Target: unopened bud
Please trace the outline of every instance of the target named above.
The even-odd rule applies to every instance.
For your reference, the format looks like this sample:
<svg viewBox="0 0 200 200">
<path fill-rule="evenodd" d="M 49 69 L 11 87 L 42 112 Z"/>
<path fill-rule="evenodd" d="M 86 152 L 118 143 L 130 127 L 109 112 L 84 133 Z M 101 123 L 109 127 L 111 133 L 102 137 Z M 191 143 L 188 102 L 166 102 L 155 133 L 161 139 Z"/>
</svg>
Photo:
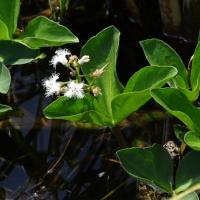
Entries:
<svg viewBox="0 0 200 200">
<path fill-rule="evenodd" d="M 100 77 L 104 72 L 106 70 L 104 70 L 107 65 L 103 66 L 102 68 L 98 69 L 97 69 L 93 72 L 91 73 L 91 77 L 95 78 L 96 79 Z"/>
<path fill-rule="evenodd" d="M 92 94 L 95 96 L 97 96 L 102 95 L 101 90 L 101 88 L 97 86 L 92 86 L 91 89 Z"/>
<path fill-rule="evenodd" d="M 87 55 L 85 55 L 81 57 L 78 61 L 79 64 L 81 65 L 90 61 L 90 57 Z"/>
</svg>

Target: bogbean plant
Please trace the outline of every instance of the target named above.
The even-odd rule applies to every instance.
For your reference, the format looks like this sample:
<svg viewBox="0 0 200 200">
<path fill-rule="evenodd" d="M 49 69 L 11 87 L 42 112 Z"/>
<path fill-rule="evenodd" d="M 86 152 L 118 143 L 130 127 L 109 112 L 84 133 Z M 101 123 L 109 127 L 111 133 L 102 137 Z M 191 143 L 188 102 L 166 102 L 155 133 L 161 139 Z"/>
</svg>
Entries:
<svg viewBox="0 0 200 200">
<path fill-rule="evenodd" d="M 198 102 L 200 86 L 200 41 L 197 45 L 194 53 L 189 63 L 188 70 L 184 65 L 178 54 L 167 44 L 157 39 L 149 39 L 141 42 L 144 53 L 150 65 L 163 66 L 167 65 L 176 67 L 178 71 L 177 75 L 172 78 L 168 83 L 169 87 L 152 89 L 150 93 L 153 98 L 157 102 L 171 114 L 177 118 L 185 124 L 185 126 L 182 130 L 181 128 L 175 130 L 175 134 L 182 144 L 186 144 L 193 149 L 182 158 L 175 169 L 172 156 L 169 153 L 165 148 L 158 144 L 142 149 L 136 147 L 118 150 L 117 155 L 123 167 L 130 175 L 150 184 L 161 191 L 168 193 L 169 199 L 178 200 L 194 200 L 199 199 L 196 191 L 200 190 L 200 173 L 199 169 L 200 165 L 199 163 L 200 159 L 200 111 L 198 106 Z M 175 148 L 172 146 L 171 150 Z"/>
<path fill-rule="evenodd" d="M 50 63 L 55 68 L 55 72 L 50 77 L 43 80 L 42 84 L 46 91 L 46 97 L 53 95 L 58 98 L 44 109 L 44 115 L 50 119 L 61 119 L 89 124 L 93 124 L 102 127 L 109 127 L 115 130 L 115 127 L 129 115 L 140 108 L 152 97 L 170 113 L 182 121 L 188 129 L 188 132 L 177 135 L 181 142 L 186 144 L 195 150 L 200 150 L 200 142 L 199 138 L 200 132 L 198 100 L 199 92 L 199 76 L 200 45 L 198 44 L 195 51 L 192 62 L 191 71 L 187 70 L 177 53 L 170 47 L 162 41 L 155 39 L 146 40 L 141 43 L 146 57 L 150 65 L 142 68 L 133 75 L 124 87 L 120 82 L 116 72 L 116 65 L 120 33 L 115 27 L 111 26 L 100 32 L 89 40 L 82 48 L 79 57 L 71 53 L 68 49 L 62 48 L 57 49 Z M 34 61 L 41 57 L 40 48 L 45 47 L 59 46 L 65 44 L 78 42 L 78 38 L 69 30 L 65 27 L 45 17 L 40 16 L 30 21 L 26 27 L 24 32 L 20 34 L 16 34 L 17 24 L 20 6 L 20 0 L 11 0 L 7 1 L 0 1 L 0 93 L 7 94 L 11 80 L 10 73 L 7 66 L 20 65 Z M 175 178 L 173 170 L 173 162 L 171 157 L 167 150 L 158 144 L 143 149 L 136 147 L 119 150 L 117 155 L 123 167 L 130 175 L 150 184 L 155 188 L 167 193 L 174 199 L 199 199 L 195 191 L 200 188 L 200 174 L 198 161 L 200 161 L 200 153 L 197 151 L 191 151 L 179 162 Z M 59 62 L 70 71 L 70 78 L 61 81 L 59 75 L 56 71 L 56 67 Z M 0 116 L 12 109 L 8 106 L 0 105 Z M 168 83 L 168 87 L 160 88 Z"/>
</svg>

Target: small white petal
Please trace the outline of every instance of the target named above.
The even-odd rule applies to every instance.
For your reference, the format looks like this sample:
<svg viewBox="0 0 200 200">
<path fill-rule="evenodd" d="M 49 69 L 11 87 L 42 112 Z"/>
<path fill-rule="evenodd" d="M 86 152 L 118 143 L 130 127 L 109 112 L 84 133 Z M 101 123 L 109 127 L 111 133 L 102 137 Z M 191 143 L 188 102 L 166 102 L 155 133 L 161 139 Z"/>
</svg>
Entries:
<svg viewBox="0 0 200 200">
<path fill-rule="evenodd" d="M 50 64 L 53 65 L 54 68 L 56 68 L 56 66 L 59 62 L 60 63 L 64 65 L 67 65 L 68 61 L 69 60 L 65 57 L 71 55 L 71 52 L 67 49 L 59 49 L 55 51 L 55 54 L 50 61 Z"/>
<path fill-rule="evenodd" d="M 67 83 L 67 87 L 65 89 L 64 96 L 71 98 L 75 98 L 80 99 L 84 98 L 84 88 L 85 84 L 83 82 L 79 83 L 77 83 L 73 80 L 72 80 Z"/>
<path fill-rule="evenodd" d="M 47 79 L 44 79 L 42 84 L 46 91 L 45 94 L 46 97 L 50 96 L 54 94 L 58 94 L 61 90 L 61 84 L 58 82 L 57 81 L 59 78 L 59 74 L 55 74 L 57 73 L 53 74 L 52 75 L 52 76 Z"/>
</svg>

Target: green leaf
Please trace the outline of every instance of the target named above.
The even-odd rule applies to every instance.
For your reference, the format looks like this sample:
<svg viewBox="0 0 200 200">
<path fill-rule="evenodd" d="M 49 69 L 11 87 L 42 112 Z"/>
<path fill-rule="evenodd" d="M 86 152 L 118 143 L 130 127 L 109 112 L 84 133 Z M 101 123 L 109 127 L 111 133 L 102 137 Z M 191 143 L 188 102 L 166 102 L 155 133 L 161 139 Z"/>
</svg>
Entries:
<svg viewBox="0 0 200 200">
<path fill-rule="evenodd" d="M 199 200 L 199 198 L 196 192 L 193 192 L 189 194 L 184 197 L 181 198 L 181 200 Z"/>
<path fill-rule="evenodd" d="M 22 33 L 18 39 L 19 40 L 32 48 L 36 48 L 54 46 L 58 46 L 70 43 L 75 43 L 79 41 L 77 37 L 68 29 L 66 27 L 59 24 L 43 16 L 39 16 L 34 19 L 28 24 L 24 33 Z"/>
<path fill-rule="evenodd" d="M 148 91 L 139 91 L 137 92 L 129 92 L 120 94 L 115 97 L 112 101 L 113 120 L 113 124 L 116 124 L 120 122 L 126 118 L 129 115 L 140 108 L 143 105 L 150 99 L 150 95 L 149 95 Z"/>
<path fill-rule="evenodd" d="M 124 149 L 117 151 L 117 155 L 124 170 L 130 175 L 134 177 L 147 182 L 151 182 L 163 190 L 167 192 L 172 192 L 172 186 L 173 178 L 172 180 L 173 172 L 173 166 L 171 158 L 169 154 L 161 145 L 157 144 L 156 144 L 151 147 L 146 148 L 142 149 L 142 148 L 135 147 Z"/>
<path fill-rule="evenodd" d="M 176 174 L 176 190 L 175 190 L 177 193 L 183 191 L 184 191 L 190 187 L 198 183 L 200 183 L 200 152 L 196 151 L 194 151 L 187 153 L 184 157 L 179 163 L 178 168 Z"/>
<path fill-rule="evenodd" d="M 177 68 L 179 77 L 178 75 L 176 79 L 177 80 L 173 80 L 178 84 L 179 87 L 188 88 L 187 70 L 186 69 L 181 59 L 177 53 L 176 54 L 175 50 L 168 45 L 162 41 L 157 39 L 148 39 L 146 40 L 140 42 L 140 43 L 143 49 L 145 55 L 148 61 L 151 65 L 166 66 L 173 66 Z"/>
<path fill-rule="evenodd" d="M 94 104 L 94 109 L 99 112 L 103 113 L 108 116 L 110 116 L 110 120 L 112 121 L 112 113 L 111 102 L 113 98 L 121 92 L 122 92 L 123 88 L 117 76 L 116 69 L 116 63 L 119 43 L 119 39 L 120 33 L 115 27 L 111 26 L 98 33 L 98 34 L 90 39 L 83 47 L 81 51 L 81 56 L 86 55 L 90 55 L 90 62 L 83 65 L 82 69 L 84 74 L 87 75 L 93 72 L 97 69 L 101 68 L 105 66 L 105 71 L 101 77 L 97 79 L 93 84 L 101 88 L 102 92 L 102 95 L 98 97 L 95 106 Z M 90 83 L 94 82 L 92 78 L 88 77 L 87 79 Z"/>
<path fill-rule="evenodd" d="M 61 97 L 47 106 L 44 110 L 44 114 L 46 118 L 53 119 L 60 119 L 74 121 L 85 123 L 90 123 L 98 125 L 104 125 L 109 124 L 110 119 L 105 116 L 101 113 L 97 112 L 96 111 L 92 109 L 92 97 L 88 96 L 84 97 L 86 98 L 80 99 L 70 99 L 66 97 Z"/>
<path fill-rule="evenodd" d="M 12 0 L 4 1 L 6 0 L 1 0 L 0 3 L 0 18 L 6 25 L 8 29 L 10 38 L 12 38 L 13 34 L 15 31 L 17 27 L 18 15 L 19 15 L 20 5 L 20 0 Z"/>
<path fill-rule="evenodd" d="M 0 104 L 0 116 L 2 116 L 6 114 L 8 112 L 12 110 L 12 108 L 11 107 L 6 105 Z"/>
<path fill-rule="evenodd" d="M 200 84 L 199 86 L 200 82 L 199 83 L 200 79 L 200 62 L 199 64 L 200 56 L 200 43 L 199 41 L 196 47 L 192 61 L 192 65 L 190 79 L 192 90 L 195 91 L 197 90 L 197 94 L 199 94 L 199 90 Z"/>
<path fill-rule="evenodd" d="M 7 65 L 18 65 L 28 63 L 32 61 L 39 55 L 39 51 L 37 50 L 32 49 L 18 42 L 9 40 L 1 40 L 0 43 L 0 61 Z"/>
<path fill-rule="evenodd" d="M 186 128 L 178 124 L 176 124 L 175 123 L 174 128 L 175 135 L 180 142 L 182 143 L 186 142 L 184 140 L 184 137 L 186 133 L 188 130 L 186 130 Z"/>
<path fill-rule="evenodd" d="M 177 72 L 176 68 L 168 66 L 158 67 L 160 66 L 146 66 L 148 67 L 144 67 L 135 73 L 129 80 L 124 90 L 124 92 L 140 91 L 154 88 L 159 87 L 166 83 L 170 78 L 174 77 L 177 73 Z"/>
<path fill-rule="evenodd" d="M 3 21 L 1 19 L 0 21 L 0 34 L 1 32 L 0 36 L 0 40 L 3 40 L 10 39 L 9 36 L 8 28 L 7 27 Z"/>
<path fill-rule="evenodd" d="M 10 86 L 11 78 L 10 73 L 8 69 L 4 64 L 0 62 L 0 93 L 4 93 L 4 94 L 8 92 Z"/>
<path fill-rule="evenodd" d="M 187 132 L 184 136 L 184 140 L 186 144 L 190 147 L 195 150 L 200 151 L 200 138 L 199 133 L 197 133 L 193 131 L 191 131 Z"/>
<path fill-rule="evenodd" d="M 151 89 L 163 86 L 170 78 L 174 77 L 177 73 L 177 72 L 176 68 L 172 67 L 163 67 L 153 66 L 149 66 L 143 68 L 134 74 L 129 80 L 124 90 L 124 93 L 118 95 L 113 99 L 112 104 L 113 116 L 115 123 L 115 124 L 121 121 L 127 117 L 128 115 L 137 110 L 142 106 L 151 98 L 150 93 Z"/>
<path fill-rule="evenodd" d="M 165 88 L 161 89 L 153 89 L 151 92 L 151 96 L 163 107 L 171 114 L 178 118 L 180 120 L 185 124 L 186 124 L 189 129 L 194 130 L 200 134 L 200 120 L 199 122 L 200 114 L 200 110 L 194 106 L 180 90 L 175 88 Z"/>
</svg>

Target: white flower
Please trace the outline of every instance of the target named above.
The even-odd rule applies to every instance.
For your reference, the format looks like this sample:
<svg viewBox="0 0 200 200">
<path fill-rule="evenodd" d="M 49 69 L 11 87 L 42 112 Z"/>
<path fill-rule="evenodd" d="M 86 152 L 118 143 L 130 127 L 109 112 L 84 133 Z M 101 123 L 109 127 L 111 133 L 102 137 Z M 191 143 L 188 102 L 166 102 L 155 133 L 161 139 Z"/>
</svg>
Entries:
<svg viewBox="0 0 200 200">
<path fill-rule="evenodd" d="M 85 84 L 83 82 L 79 83 L 77 83 L 73 80 L 70 80 L 67 84 L 67 88 L 66 86 L 64 96 L 71 98 L 75 98 L 80 99 L 84 98 L 84 89 L 83 91 Z"/>
<path fill-rule="evenodd" d="M 67 49 L 59 49 L 55 51 L 55 54 L 50 61 L 50 64 L 53 65 L 54 68 L 56 68 L 56 66 L 59 62 L 60 63 L 64 65 L 67 65 L 68 63 L 68 59 L 65 57 L 71 55 L 71 52 Z"/>
<path fill-rule="evenodd" d="M 81 65 L 90 61 L 90 57 L 87 55 L 85 55 L 81 57 L 78 61 L 79 64 Z"/>
<path fill-rule="evenodd" d="M 42 84 L 46 91 L 45 94 L 46 97 L 50 96 L 54 94 L 58 94 L 59 93 L 61 89 L 61 85 L 59 81 L 58 83 L 57 81 L 59 78 L 59 74 L 53 73 L 55 74 L 51 74 L 53 75 L 47 79 L 44 79 Z"/>
</svg>

